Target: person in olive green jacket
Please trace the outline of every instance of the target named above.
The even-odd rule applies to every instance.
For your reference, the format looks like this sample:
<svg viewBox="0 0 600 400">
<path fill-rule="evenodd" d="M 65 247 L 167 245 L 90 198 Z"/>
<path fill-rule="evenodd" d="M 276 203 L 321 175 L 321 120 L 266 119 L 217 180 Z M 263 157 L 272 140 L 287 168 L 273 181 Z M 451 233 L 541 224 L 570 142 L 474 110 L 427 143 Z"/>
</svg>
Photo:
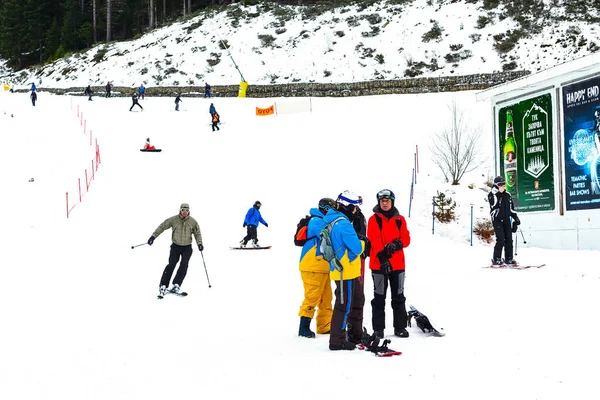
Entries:
<svg viewBox="0 0 600 400">
<path fill-rule="evenodd" d="M 201 231 L 198 222 L 190 216 L 189 204 L 182 202 L 179 214 L 167 219 L 159 225 L 147 242 L 150 246 L 158 236 L 167 229 L 172 228 L 172 242 L 168 264 L 165 268 L 160 283 L 159 291 L 161 297 L 165 294 L 176 265 L 181 257 L 181 263 L 173 281 L 173 286 L 168 291 L 178 293 L 186 275 L 190 258 L 192 254 L 192 234 L 195 237 L 199 250 L 203 251 L 204 247 L 202 243 Z"/>
</svg>

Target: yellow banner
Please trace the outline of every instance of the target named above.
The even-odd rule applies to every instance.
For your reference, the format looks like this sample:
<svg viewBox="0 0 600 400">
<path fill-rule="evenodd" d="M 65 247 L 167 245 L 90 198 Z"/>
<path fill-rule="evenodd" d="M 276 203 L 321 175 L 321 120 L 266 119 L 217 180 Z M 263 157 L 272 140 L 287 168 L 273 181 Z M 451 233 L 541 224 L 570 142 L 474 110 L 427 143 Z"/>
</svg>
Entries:
<svg viewBox="0 0 600 400">
<path fill-rule="evenodd" d="M 266 108 L 262 108 L 256 107 L 256 115 L 259 116 L 266 116 L 274 114 L 274 105 L 269 106 L 271 107 Z"/>
</svg>

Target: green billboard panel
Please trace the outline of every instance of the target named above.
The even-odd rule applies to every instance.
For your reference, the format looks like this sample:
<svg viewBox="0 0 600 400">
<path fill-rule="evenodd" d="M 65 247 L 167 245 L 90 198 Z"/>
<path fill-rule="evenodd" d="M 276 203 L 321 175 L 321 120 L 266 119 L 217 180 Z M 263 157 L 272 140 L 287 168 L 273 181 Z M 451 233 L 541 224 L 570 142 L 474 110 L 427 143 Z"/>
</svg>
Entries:
<svg viewBox="0 0 600 400">
<path fill-rule="evenodd" d="M 522 101 L 500 109 L 498 115 L 498 134 L 500 170 L 506 181 L 506 190 L 512 195 L 517 211 L 546 211 L 555 209 L 555 197 L 553 155 L 553 138 L 552 99 L 550 94 L 545 94 L 540 96 Z"/>
</svg>

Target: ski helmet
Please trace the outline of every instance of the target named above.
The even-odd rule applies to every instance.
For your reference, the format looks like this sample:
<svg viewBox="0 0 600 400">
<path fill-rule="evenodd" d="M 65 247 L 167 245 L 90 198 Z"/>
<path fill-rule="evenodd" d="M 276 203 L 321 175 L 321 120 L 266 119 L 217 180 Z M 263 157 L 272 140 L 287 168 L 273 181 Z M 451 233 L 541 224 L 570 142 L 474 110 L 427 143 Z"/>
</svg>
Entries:
<svg viewBox="0 0 600 400">
<path fill-rule="evenodd" d="M 505 181 L 503 177 L 501 176 L 497 176 L 494 180 L 494 185 L 498 186 L 502 186 L 505 185 Z"/>
<path fill-rule="evenodd" d="M 337 209 L 336 202 L 336 201 L 330 198 L 323 198 L 319 201 L 318 205 L 318 209 L 319 208 L 321 212 L 326 213 L 331 209 Z"/>
<path fill-rule="evenodd" d="M 342 204 L 346 206 L 352 205 L 357 206 L 362 205 L 362 197 L 350 191 L 346 190 L 345 191 L 339 194 L 337 198 L 337 202 Z"/>
</svg>

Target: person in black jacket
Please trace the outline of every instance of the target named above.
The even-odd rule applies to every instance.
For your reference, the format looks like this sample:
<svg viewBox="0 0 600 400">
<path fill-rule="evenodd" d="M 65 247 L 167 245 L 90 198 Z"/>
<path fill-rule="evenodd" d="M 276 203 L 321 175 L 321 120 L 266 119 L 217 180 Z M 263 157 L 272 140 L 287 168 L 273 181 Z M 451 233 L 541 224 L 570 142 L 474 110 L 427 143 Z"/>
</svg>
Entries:
<svg viewBox="0 0 600 400">
<path fill-rule="evenodd" d="M 352 224 L 359 238 L 360 239 L 365 241 L 365 250 L 361 255 L 361 283 L 364 290 L 364 273 L 365 259 L 369 256 L 370 245 L 366 236 L 367 226 L 366 219 L 360 208 L 363 202 L 362 197 L 350 191 L 346 190 L 339 194 L 336 201 L 341 204 L 340 211 L 346 215 Z"/>
<path fill-rule="evenodd" d="M 133 107 L 136 105 L 140 107 L 143 112 L 143 107 L 139 104 L 138 100 L 138 96 L 137 93 L 133 92 L 131 97 L 132 99 L 132 104 L 129 110 L 130 111 L 132 111 Z"/>
<path fill-rule="evenodd" d="M 175 103 L 175 111 L 179 111 L 179 103 L 182 102 L 181 97 L 180 99 L 180 94 L 178 93 L 176 94 Z"/>
<path fill-rule="evenodd" d="M 513 247 L 512 234 L 517 231 L 520 221 L 514 209 L 514 204 L 510 193 L 506 192 L 506 184 L 503 177 L 499 176 L 494 179 L 494 183 L 492 189 L 488 195 L 488 199 L 490 204 L 490 214 L 496 238 L 492 261 L 494 265 L 503 265 L 501 257 L 503 247 L 505 254 L 504 264 L 517 264 L 513 257 Z M 511 224 L 511 217 L 513 221 Z"/>
<path fill-rule="evenodd" d="M 91 101 L 92 101 L 92 96 L 93 92 L 90 85 L 89 85 L 85 88 L 84 93 L 84 94 L 88 96 L 88 100 Z"/>
</svg>

